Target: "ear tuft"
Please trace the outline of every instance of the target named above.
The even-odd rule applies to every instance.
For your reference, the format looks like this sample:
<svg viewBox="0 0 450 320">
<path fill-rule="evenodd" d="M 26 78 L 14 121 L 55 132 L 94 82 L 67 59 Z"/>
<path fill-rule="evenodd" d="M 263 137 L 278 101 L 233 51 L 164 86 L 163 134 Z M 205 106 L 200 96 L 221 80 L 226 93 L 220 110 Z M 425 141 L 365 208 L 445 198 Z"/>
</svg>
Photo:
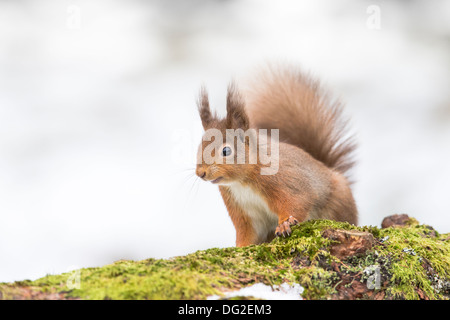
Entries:
<svg viewBox="0 0 450 320">
<path fill-rule="evenodd" d="M 227 119 L 226 117 L 227 128 L 231 128 L 236 129 L 240 128 L 246 131 L 249 127 L 249 120 L 247 115 L 245 111 L 245 105 L 244 100 L 242 96 L 236 86 L 234 82 L 231 82 L 228 87 L 227 94 Z"/>
<path fill-rule="evenodd" d="M 211 112 L 209 103 L 208 94 L 206 88 L 203 86 L 201 86 L 199 97 L 197 103 L 198 108 L 200 117 L 202 122 L 203 128 L 206 130 L 214 120 L 214 117 Z"/>
</svg>

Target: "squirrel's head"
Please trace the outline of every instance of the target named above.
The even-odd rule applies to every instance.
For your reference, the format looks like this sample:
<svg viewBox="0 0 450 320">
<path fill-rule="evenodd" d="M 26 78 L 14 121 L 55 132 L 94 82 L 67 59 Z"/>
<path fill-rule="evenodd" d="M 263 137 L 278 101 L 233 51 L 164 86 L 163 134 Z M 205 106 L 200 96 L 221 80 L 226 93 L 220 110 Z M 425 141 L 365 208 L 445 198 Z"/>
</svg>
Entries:
<svg viewBox="0 0 450 320">
<path fill-rule="evenodd" d="M 249 119 L 245 111 L 244 101 L 233 82 L 228 86 L 226 107 L 227 113 L 225 119 L 219 119 L 216 113 L 212 113 L 210 107 L 206 89 L 202 87 L 198 101 L 198 107 L 200 116 L 205 133 L 198 150 L 197 158 L 196 175 L 206 181 L 210 181 L 216 184 L 229 184 L 243 178 L 245 170 L 249 165 L 244 162 L 249 152 L 249 143 L 246 137 L 245 133 L 249 128 Z"/>
</svg>

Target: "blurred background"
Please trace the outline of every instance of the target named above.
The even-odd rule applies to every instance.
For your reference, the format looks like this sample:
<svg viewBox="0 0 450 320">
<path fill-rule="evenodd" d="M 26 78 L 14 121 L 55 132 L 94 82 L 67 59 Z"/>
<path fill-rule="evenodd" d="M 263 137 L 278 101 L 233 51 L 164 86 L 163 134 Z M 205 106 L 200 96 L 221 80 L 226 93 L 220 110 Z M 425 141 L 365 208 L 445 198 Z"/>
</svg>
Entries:
<svg viewBox="0 0 450 320">
<path fill-rule="evenodd" d="M 46 0 L 0 0 L 0 281 L 32 279 L 77 268 L 105 265 L 120 259 L 166 258 L 208 248 L 234 246 L 235 232 L 216 186 L 194 178 L 195 153 L 203 132 L 194 102 L 201 84 L 208 86 L 212 106 L 224 114 L 226 86 L 231 77 L 240 77 L 265 61 L 291 61 L 322 79 L 325 86 L 344 101 L 360 146 L 357 154 L 358 166 L 354 172 L 354 192 L 360 212 L 360 224 L 380 226 L 383 217 L 395 213 L 406 213 L 444 233 L 450 232 L 449 200 L 450 184 L 450 2 L 445 0 L 413 1 L 362 1 L 358 0 L 282 1 L 245 0 L 241 1 L 197 0 L 190 1 Z"/>
</svg>

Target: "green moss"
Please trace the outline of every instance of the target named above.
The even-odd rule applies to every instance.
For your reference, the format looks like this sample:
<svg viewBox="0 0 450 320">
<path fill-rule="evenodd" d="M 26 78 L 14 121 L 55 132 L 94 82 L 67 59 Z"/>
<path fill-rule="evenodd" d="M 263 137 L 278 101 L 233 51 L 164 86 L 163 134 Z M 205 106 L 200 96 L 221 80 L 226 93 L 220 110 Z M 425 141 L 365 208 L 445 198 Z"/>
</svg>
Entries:
<svg viewBox="0 0 450 320">
<path fill-rule="evenodd" d="M 429 230 L 427 226 L 412 224 L 408 227 L 400 228 L 391 228 L 383 229 L 380 233 L 382 237 L 388 236 L 390 238 L 383 244 L 385 245 L 384 252 L 392 257 L 392 264 L 391 269 L 392 275 L 390 291 L 395 297 L 410 299 L 419 299 L 419 294 L 417 288 L 421 289 L 428 298 L 435 299 L 440 298 L 440 296 L 433 287 L 434 286 L 432 276 L 424 265 L 429 264 L 439 278 L 450 279 L 450 245 L 449 240 L 445 241 L 446 237 L 437 233 L 435 237 L 431 237 L 427 236 Z"/>
<path fill-rule="evenodd" d="M 448 292 L 437 288 L 437 279 L 444 283 L 450 279 L 450 242 L 447 235 L 439 235 L 427 226 L 420 225 L 412 219 L 407 227 L 380 229 L 373 227 L 356 227 L 347 223 L 324 220 L 311 220 L 294 227 L 292 235 L 287 238 L 278 238 L 270 243 L 242 248 L 214 248 L 171 259 L 150 259 L 139 261 L 120 261 L 98 268 L 85 268 L 72 273 L 49 275 L 35 281 L 23 281 L 10 284 L 0 284 L 0 298 L 7 299 L 24 297 L 24 290 L 31 293 L 31 298 L 45 298 L 56 294 L 62 297 L 88 299 L 204 299 L 210 295 L 221 295 L 224 291 L 235 290 L 259 281 L 268 285 L 280 284 L 284 282 L 301 284 L 305 289 L 302 296 L 307 299 L 325 299 L 342 297 L 342 290 L 352 290 L 355 280 L 366 284 L 370 275 L 364 273 L 367 268 L 374 265 L 381 266 L 382 286 L 379 290 L 384 292 L 383 298 L 396 298 L 417 299 L 425 297 L 433 299 L 446 299 Z M 360 230 L 372 233 L 375 238 L 384 240 L 363 255 L 351 257 L 341 261 L 329 253 L 331 241 L 321 236 L 324 229 Z M 78 274 L 80 288 L 72 288 L 70 285 Z"/>
</svg>

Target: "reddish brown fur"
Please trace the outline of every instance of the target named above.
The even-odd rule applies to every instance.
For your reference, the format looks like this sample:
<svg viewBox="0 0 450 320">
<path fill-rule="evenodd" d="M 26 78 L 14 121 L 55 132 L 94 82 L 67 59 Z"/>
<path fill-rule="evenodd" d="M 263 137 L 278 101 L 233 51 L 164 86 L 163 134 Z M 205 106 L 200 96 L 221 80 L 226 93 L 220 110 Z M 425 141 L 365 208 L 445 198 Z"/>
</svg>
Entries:
<svg viewBox="0 0 450 320">
<path fill-rule="evenodd" d="M 273 66 L 269 65 L 258 74 L 245 91 L 246 111 L 251 121 L 252 128 L 280 129 L 280 140 L 290 144 L 296 145 L 327 166 L 345 174 L 353 165 L 351 155 L 355 148 L 354 140 L 347 137 L 347 122 L 342 119 L 342 104 L 336 100 L 332 100 L 329 96 L 321 87 L 319 82 L 304 74 L 296 68 L 288 66 Z"/>
<path fill-rule="evenodd" d="M 235 227 L 236 231 L 236 244 L 240 247 L 250 245 L 256 242 L 255 232 L 254 231 L 250 219 L 234 200 L 234 199 L 228 188 L 222 186 L 218 186 L 225 204 L 229 213 L 229 215 Z"/>
<path fill-rule="evenodd" d="M 243 246 L 272 240 L 275 231 L 280 234 L 290 233 L 290 225 L 310 219 L 332 219 L 357 224 L 357 211 L 348 180 L 344 175 L 353 164 L 349 156 L 355 147 L 349 140 L 345 140 L 345 125 L 341 119 L 341 106 L 336 103 L 331 103 L 319 88 L 319 84 L 291 68 L 271 69 L 255 82 L 253 88 L 245 92 L 245 103 L 234 84 L 229 85 L 227 99 L 227 118 L 219 119 L 211 113 L 206 90 L 202 89 L 199 101 L 199 110 L 204 129 L 215 128 L 221 130 L 225 138 L 225 130 L 230 128 L 246 130 L 250 127 L 257 128 L 280 129 L 280 137 L 283 142 L 279 144 L 279 172 L 274 175 L 260 175 L 261 163 L 253 164 L 198 164 L 196 173 L 208 182 L 221 177 L 220 191 L 236 230 L 236 245 Z M 255 206 L 263 211 L 262 215 L 268 210 L 277 216 L 278 226 L 268 226 L 265 230 L 255 224 Z M 233 191 L 236 185 L 252 191 L 248 203 L 238 199 Z M 199 149 L 199 154 L 209 142 L 203 141 Z M 264 203 L 259 205 L 255 197 Z"/>
</svg>

